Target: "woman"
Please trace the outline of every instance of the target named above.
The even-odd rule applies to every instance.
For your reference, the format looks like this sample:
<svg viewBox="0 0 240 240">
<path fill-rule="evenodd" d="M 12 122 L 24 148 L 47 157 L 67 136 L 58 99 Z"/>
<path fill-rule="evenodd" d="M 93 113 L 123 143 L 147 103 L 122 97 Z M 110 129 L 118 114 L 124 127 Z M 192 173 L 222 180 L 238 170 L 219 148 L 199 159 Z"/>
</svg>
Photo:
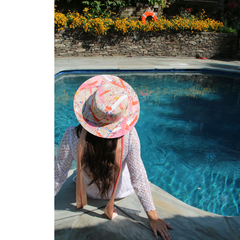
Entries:
<svg viewBox="0 0 240 240">
<path fill-rule="evenodd" d="M 73 159 L 77 160 L 77 176 L 76 195 L 77 209 L 87 204 L 87 196 L 96 199 L 110 199 L 104 211 L 109 218 L 113 219 L 117 214 L 114 208 L 114 199 L 122 198 L 126 197 L 135 192 L 148 216 L 150 225 L 156 238 L 158 231 L 164 240 L 172 239 L 167 228 L 173 229 L 167 222 L 159 218 L 155 209 L 146 172 L 140 154 L 140 141 L 136 130 L 134 126 L 138 120 L 140 111 L 139 101 L 137 95 L 130 85 L 118 77 L 109 75 L 100 75 L 91 78 L 83 83 L 76 92 L 74 99 L 74 110 L 77 118 L 80 123 L 78 127 L 69 127 L 66 131 L 61 141 L 57 157 L 55 163 L 55 196 L 60 189 L 62 185 L 66 180 L 68 172 L 71 166 Z"/>
</svg>

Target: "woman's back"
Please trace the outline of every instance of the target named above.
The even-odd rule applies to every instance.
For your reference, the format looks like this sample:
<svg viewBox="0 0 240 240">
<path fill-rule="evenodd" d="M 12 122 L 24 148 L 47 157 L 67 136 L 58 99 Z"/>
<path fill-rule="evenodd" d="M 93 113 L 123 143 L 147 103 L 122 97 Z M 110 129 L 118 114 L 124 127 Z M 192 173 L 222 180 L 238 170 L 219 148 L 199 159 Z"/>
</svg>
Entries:
<svg viewBox="0 0 240 240">
<path fill-rule="evenodd" d="M 143 203 L 143 207 L 148 211 L 153 209 L 154 207 L 152 200 L 150 189 L 146 173 L 140 154 L 140 145 L 139 138 L 137 132 L 134 127 L 130 132 L 124 135 L 124 143 L 122 163 L 122 170 L 116 192 L 115 199 L 122 198 L 128 196 L 135 191 L 140 194 L 139 197 L 140 201 Z M 55 176 L 58 176 L 58 181 L 55 181 L 55 194 L 58 192 L 62 185 L 65 181 L 73 160 L 76 161 L 78 152 L 78 142 L 79 140 L 76 133 L 76 128 L 73 126 L 68 128 L 65 132 L 60 145 L 55 165 Z M 94 183 L 89 186 L 92 180 L 89 176 L 88 168 L 83 171 L 84 183 L 87 195 L 92 198 L 101 199 L 101 197 L 97 185 Z M 107 196 L 106 199 L 110 199 L 112 191 L 112 187 L 111 187 Z M 64 165 L 62 166 L 61 162 L 64 162 Z M 148 198 L 144 199 L 145 196 L 148 196 Z"/>
</svg>

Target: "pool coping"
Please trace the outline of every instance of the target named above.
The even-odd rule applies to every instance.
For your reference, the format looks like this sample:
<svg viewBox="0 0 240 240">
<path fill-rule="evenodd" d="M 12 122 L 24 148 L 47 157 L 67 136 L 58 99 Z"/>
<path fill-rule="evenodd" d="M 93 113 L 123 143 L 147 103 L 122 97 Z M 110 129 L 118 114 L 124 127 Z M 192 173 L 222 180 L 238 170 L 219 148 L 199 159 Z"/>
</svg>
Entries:
<svg viewBox="0 0 240 240">
<path fill-rule="evenodd" d="M 90 70 L 82 69 L 64 70 L 59 72 L 55 74 L 55 78 L 60 76 L 60 75 L 76 73 L 80 74 L 89 73 L 95 73 L 99 74 L 106 73 L 184 73 L 182 72 L 193 73 L 198 72 L 202 73 L 217 74 L 221 75 L 220 74 L 238 77 L 240 78 L 240 69 L 239 71 L 235 70 L 230 70 L 230 71 L 214 68 L 216 69 L 206 69 L 208 68 L 197 69 L 193 68 L 189 69 L 178 69 L 174 68 L 168 69 L 157 69 L 157 68 L 153 70 L 147 69 L 136 70 L 128 69 L 116 69 L 112 70 L 106 69 L 100 69 Z"/>
<path fill-rule="evenodd" d="M 84 211 L 79 212 L 68 206 L 74 206 L 74 190 L 75 186 L 72 184 L 71 177 L 73 170 L 69 170 L 69 178 L 55 198 L 55 239 L 75 239 L 77 235 L 89 236 L 93 229 L 99 239 L 108 239 L 109 233 L 114 233 L 116 239 L 147 239 L 154 239 L 153 235 L 149 226 L 146 214 L 143 209 L 135 194 L 132 195 L 116 203 L 115 204 L 120 212 L 118 220 L 109 221 L 103 217 L 102 210 L 105 203 L 99 200 L 94 201 L 90 199 L 90 203 Z M 240 239 L 240 217 L 223 216 L 207 212 L 196 208 L 182 202 L 155 185 L 150 183 L 152 193 L 155 206 L 159 216 L 169 221 L 174 229 L 171 232 L 173 239 Z M 87 73 L 95 73 L 103 71 L 119 71 L 123 72 L 135 70 L 138 72 L 157 72 L 204 71 L 214 72 L 220 74 L 224 71 L 228 74 L 240 75 L 240 62 L 235 61 L 231 62 L 212 60 L 201 62 L 195 59 L 175 58 L 163 58 L 141 57 L 141 62 L 139 67 L 139 59 L 132 59 L 125 57 L 93 58 L 86 58 L 73 57 L 69 58 L 55 58 L 55 77 L 67 72 L 80 71 Z M 124 232 L 126 222 L 133 228 L 137 230 L 131 234 L 129 231 Z M 92 64 L 98 62 L 101 66 L 96 70 L 95 64 Z M 165 64 L 170 62 L 174 61 L 172 66 Z M 108 234 L 102 235 L 106 230 L 108 228 Z M 147 61 L 145 68 L 140 67 Z M 128 67 L 129 63 L 131 63 L 132 67 Z M 67 198 L 65 192 L 69 193 Z M 157 61 L 159 66 L 155 66 Z M 79 221 L 83 224 L 79 226 Z M 71 199 L 68 198 L 73 194 Z M 95 221 L 94 225 L 91 221 Z M 141 232 L 140 236 L 137 232 Z M 124 219 L 125 221 L 119 221 Z M 122 230 L 116 230 L 117 228 Z"/>
</svg>

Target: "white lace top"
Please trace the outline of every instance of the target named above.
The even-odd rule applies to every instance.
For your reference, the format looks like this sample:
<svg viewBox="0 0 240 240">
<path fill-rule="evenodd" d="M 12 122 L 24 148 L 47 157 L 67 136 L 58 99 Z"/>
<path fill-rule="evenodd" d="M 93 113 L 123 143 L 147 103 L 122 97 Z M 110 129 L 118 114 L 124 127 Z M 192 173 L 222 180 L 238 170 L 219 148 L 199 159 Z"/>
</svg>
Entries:
<svg viewBox="0 0 240 240">
<path fill-rule="evenodd" d="M 145 211 L 155 210 L 154 204 L 152 198 L 150 187 L 145 168 L 142 161 L 140 154 L 140 143 L 139 138 L 137 132 L 134 127 L 131 131 L 124 136 L 124 143 L 122 165 L 122 170 L 116 192 L 115 197 L 116 199 L 125 197 L 130 195 L 134 190 L 140 201 Z M 66 180 L 68 172 L 70 169 L 73 159 L 77 160 L 78 144 L 78 140 L 76 133 L 75 127 L 69 127 L 65 132 L 60 144 L 57 156 L 55 160 L 55 195 L 58 193 L 61 187 Z M 87 196 L 91 198 L 100 199 L 99 191 L 97 187 L 94 183 L 89 186 L 90 180 L 85 172 L 83 171 L 84 182 Z M 111 197 L 112 189 L 109 191 L 108 200 Z"/>
</svg>

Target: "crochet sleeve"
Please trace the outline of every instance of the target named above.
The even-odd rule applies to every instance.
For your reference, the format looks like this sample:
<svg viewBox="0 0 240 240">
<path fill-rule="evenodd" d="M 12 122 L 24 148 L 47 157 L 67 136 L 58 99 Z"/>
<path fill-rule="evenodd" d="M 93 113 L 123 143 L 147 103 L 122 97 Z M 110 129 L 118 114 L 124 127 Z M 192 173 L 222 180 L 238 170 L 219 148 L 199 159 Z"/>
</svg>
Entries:
<svg viewBox="0 0 240 240">
<path fill-rule="evenodd" d="M 55 187 L 54 185 L 55 191 L 54 189 L 55 195 L 59 192 L 59 191 L 66 180 L 68 175 L 68 171 L 70 170 L 73 159 L 73 157 L 71 153 L 71 137 L 70 128 L 68 128 L 65 132 L 62 138 L 58 151 L 57 157 L 55 158 L 54 169 L 55 176 L 54 177 L 54 181 Z"/>
<path fill-rule="evenodd" d="M 129 170 L 130 174 L 131 182 L 136 194 L 138 197 L 146 213 L 147 212 L 151 210 L 155 210 L 155 208 L 152 197 L 150 187 L 145 168 L 142 161 L 140 154 L 140 143 L 139 138 L 137 132 L 135 128 L 133 128 L 130 132 L 129 139 L 128 152 L 127 159 L 127 163 Z"/>
</svg>

